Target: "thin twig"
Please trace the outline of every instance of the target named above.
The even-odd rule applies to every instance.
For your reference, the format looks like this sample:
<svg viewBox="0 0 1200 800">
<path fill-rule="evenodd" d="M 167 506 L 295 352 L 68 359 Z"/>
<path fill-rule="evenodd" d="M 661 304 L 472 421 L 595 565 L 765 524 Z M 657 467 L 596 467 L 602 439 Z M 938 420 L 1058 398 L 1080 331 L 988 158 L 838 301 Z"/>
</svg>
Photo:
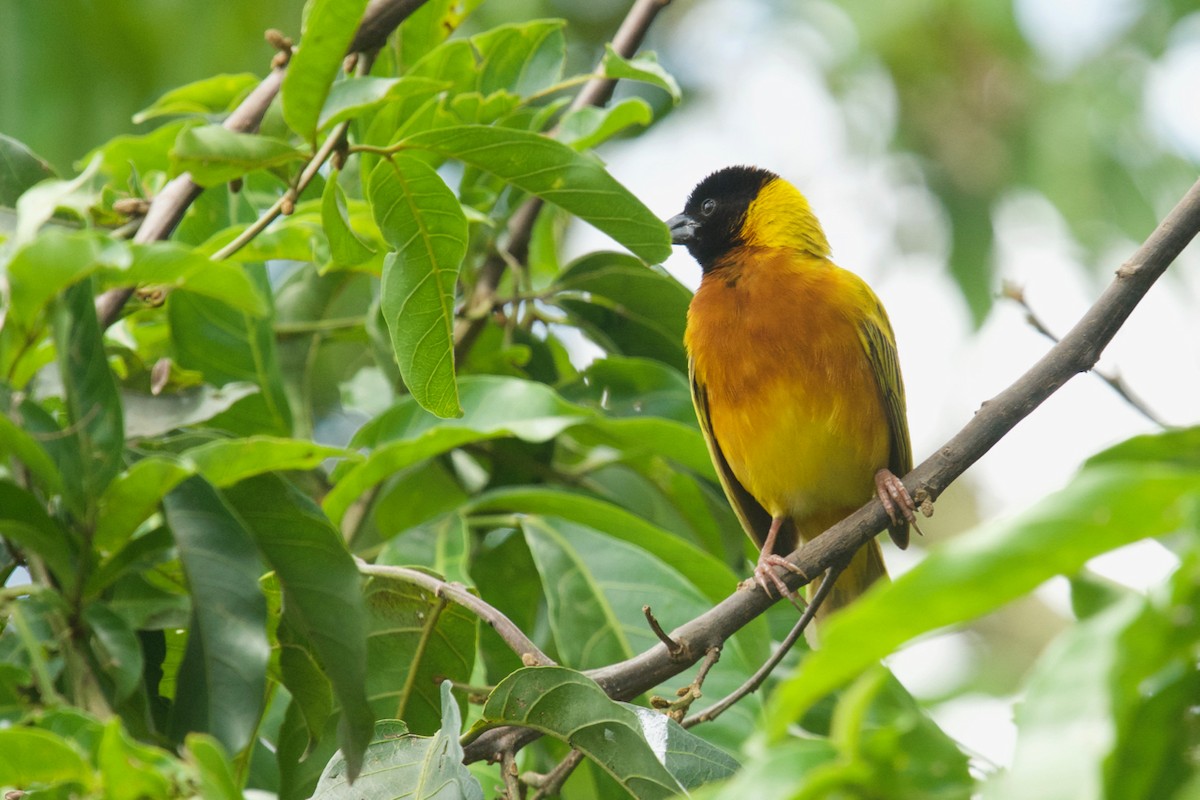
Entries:
<svg viewBox="0 0 1200 800">
<path fill-rule="evenodd" d="M 580 750 L 572 750 L 552 771 L 544 775 L 536 775 L 528 773 L 521 778 L 524 782 L 538 788 L 530 800 L 544 800 L 544 798 L 556 796 L 565 782 L 573 771 L 582 762 L 584 755 Z"/>
<path fill-rule="evenodd" d="M 713 666 L 719 661 L 722 650 L 720 647 L 710 647 L 695 677 L 691 683 L 677 690 L 675 700 L 669 701 L 661 697 L 653 696 L 649 699 L 651 707 L 662 712 L 675 721 L 681 723 L 685 715 L 696 700 L 703 696 L 702 690 L 704 682 Z"/>
<path fill-rule="evenodd" d="M 1167 422 L 1157 415 L 1141 398 L 1136 395 L 1120 375 L 1110 373 L 1099 368 L 1094 368 L 1089 372 L 1110 387 L 1135 410 L 1156 425 L 1166 430 L 1176 427 Z M 1001 289 L 1002 296 L 1015 302 L 1025 311 L 1026 322 L 1044 337 L 1056 344 L 1061 340 L 1046 325 L 1028 302 L 1022 287 L 1006 282 Z"/>
<path fill-rule="evenodd" d="M 338 147 L 350 125 L 350 121 L 345 121 L 335 126 L 321 146 L 307 163 L 295 183 L 252 223 L 230 242 L 211 255 L 211 260 L 218 261 L 228 258 L 255 238 L 279 216 L 294 207 L 296 200 L 318 173 L 320 169 Z"/>
<path fill-rule="evenodd" d="M 687 718 L 681 723 L 685 728 L 714 719 L 745 696 L 757 690 L 803 634 L 831 590 L 834 583 L 843 570 L 844 566 L 832 566 L 827 572 L 816 592 L 798 621 L 768 660 L 746 681 L 736 690 L 704 710 Z"/>
<path fill-rule="evenodd" d="M 1088 371 L 1146 293 L 1200 230 L 1200 181 L 1196 182 L 1132 257 L 1116 271 L 1115 280 L 1064 338 L 1014 383 L 984 405 L 957 434 L 903 479 L 911 494 L 934 499 L 1047 398 L 1078 373 Z M 631 658 L 587 673 L 614 699 L 630 699 L 676 675 L 701 658 L 708 648 L 722 643 L 776 601 L 760 591 L 738 591 L 708 611 L 671 632 L 671 637 L 686 649 L 682 658 L 671 658 L 661 643 Z M 835 564 L 847 562 L 860 547 L 890 524 L 878 498 L 873 500 L 787 557 L 807 575 L 819 575 Z M 524 729 L 499 728 L 485 733 L 466 746 L 466 763 L 486 757 L 500 745 L 531 741 L 538 734 Z M 793 590 L 807 582 L 802 575 L 787 573 L 783 579 Z"/>
<path fill-rule="evenodd" d="M 668 652 L 674 656 L 678 656 L 682 653 L 682 649 L 679 644 L 672 639 L 663 629 L 654 615 L 649 605 L 643 605 L 642 610 L 649 625 L 655 634 L 668 648 Z"/>
<path fill-rule="evenodd" d="M 541 198 L 531 197 L 522 204 L 509 220 L 507 242 L 503 250 L 498 249 L 483 263 L 454 329 L 455 361 L 461 363 L 485 325 L 490 311 L 496 303 L 495 295 L 509 260 L 525 263 L 533 227 L 543 204 Z M 612 40 L 613 49 L 625 58 L 633 57 L 658 13 L 670 4 L 671 0 L 636 0 Z M 573 100 L 570 107 L 572 111 L 588 106 L 602 106 L 611 96 L 617 80 L 597 75 L 587 82 Z"/>
<path fill-rule="evenodd" d="M 505 792 L 508 800 L 520 800 L 525 795 L 521 784 L 515 759 L 515 753 L 511 750 L 506 750 L 501 755 L 501 771 L 502 779 L 505 785 Z"/>
<path fill-rule="evenodd" d="M 463 585 L 448 582 L 414 569 L 396 566 L 372 564 L 359 558 L 355 558 L 358 568 L 361 574 L 389 578 L 419 586 L 431 592 L 437 597 L 451 601 L 473 613 L 492 627 L 527 666 L 540 666 L 555 665 L 554 661 L 544 654 L 507 616 L 467 590 Z"/>
</svg>

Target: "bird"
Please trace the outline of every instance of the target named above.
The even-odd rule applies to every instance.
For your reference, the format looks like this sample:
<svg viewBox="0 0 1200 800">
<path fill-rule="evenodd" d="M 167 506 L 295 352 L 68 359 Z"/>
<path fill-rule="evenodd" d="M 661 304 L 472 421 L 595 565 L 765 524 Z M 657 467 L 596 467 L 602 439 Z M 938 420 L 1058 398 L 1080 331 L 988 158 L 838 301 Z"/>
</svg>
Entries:
<svg viewBox="0 0 1200 800">
<path fill-rule="evenodd" d="M 681 213 L 666 221 L 673 244 L 686 246 L 703 273 L 688 310 L 684 337 L 693 405 L 719 480 L 741 525 L 761 550 L 751 579 L 742 585 L 797 600 L 775 567 L 800 571 L 783 557 L 878 495 L 889 517 L 891 539 L 902 549 L 908 545 L 910 525 L 916 527 L 915 504 L 899 478 L 911 470 L 912 457 L 905 396 L 893 330 L 881 301 L 861 277 L 834 264 L 824 231 L 803 194 L 775 172 L 751 166 L 730 166 L 708 175 L 693 189 Z M 849 603 L 887 573 L 877 539 L 872 539 L 855 554 L 829 591 L 818 613 L 821 618 Z M 820 579 L 808 583 L 810 603 Z"/>
</svg>

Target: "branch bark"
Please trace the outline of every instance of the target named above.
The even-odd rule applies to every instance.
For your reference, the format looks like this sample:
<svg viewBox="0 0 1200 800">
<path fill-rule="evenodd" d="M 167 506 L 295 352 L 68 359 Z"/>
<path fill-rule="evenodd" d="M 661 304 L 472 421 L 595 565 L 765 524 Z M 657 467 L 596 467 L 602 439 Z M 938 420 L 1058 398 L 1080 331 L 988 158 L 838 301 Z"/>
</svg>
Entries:
<svg viewBox="0 0 1200 800">
<path fill-rule="evenodd" d="M 1007 389 L 986 402 L 962 430 L 903 479 L 915 499 L 934 499 L 1023 419 L 1076 374 L 1089 371 L 1145 294 L 1200 230 L 1200 184 L 1198 180 L 1131 258 L 1118 268 L 1114 280 L 1078 322 L 1048 353 Z M 716 647 L 776 601 L 758 590 L 736 592 L 704 614 L 670 632 L 670 638 L 682 648 L 673 656 L 662 643 L 628 660 L 587 672 L 613 699 L 628 700 L 670 678 L 697 662 L 710 647 Z M 816 577 L 832 566 L 848 560 L 858 548 L 885 528 L 889 520 L 877 498 L 787 557 L 805 575 Z M 529 731 L 502 727 L 481 736 L 465 748 L 465 763 L 490 757 L 499 744 L 525 743 L 537 735 Z M 784 571 L 782 578 L 794 590 L 808 582 L 803 576 Z"/>
<path fill-rule="evenodd" d="M 153 199 L 145 217 L 134 238 L 134 242 L 145 243 L 167 239 L 190 206 L 204 190 L 191 179 L 190 173 L 183 173 L 170 181 Z M 347 54 L 372 51 L 380 48 L 394 29 L 423 4 L 426 0 L 371 0 Z M 272 70 L 262 81 L 223 122 L 223 127 L 236 132 L 248 133 L 256 130 L 271 103 L 280 90 L 287 64 Z M 112 326 L 137 287 L 113 288 L 99 296 L 96 301 L 97 315 L 102 329 Z"/>
</svg>

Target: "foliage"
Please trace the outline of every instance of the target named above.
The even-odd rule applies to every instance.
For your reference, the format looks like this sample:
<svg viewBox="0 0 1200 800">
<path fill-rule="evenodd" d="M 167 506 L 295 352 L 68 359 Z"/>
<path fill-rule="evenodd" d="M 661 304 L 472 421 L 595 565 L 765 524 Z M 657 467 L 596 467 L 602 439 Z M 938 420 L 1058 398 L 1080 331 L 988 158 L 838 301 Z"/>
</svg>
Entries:
<svg viewBox="0 0 1200 800">
<path fill-rule="evenodd" d="M 359 796 L 480 797 L 514 779 L 499 767 L 463 766 L 462 747 L 507 724 L 544 734 L 516 756 L 521 771 L 548 774 L 573 747 L 587 758 L 562 789 L 566 796 L 839 797 L 1052 797 L 1084 786 L 1089 797 L 1182 797 L 1200 781 L 1197 732 L 1200 438 L 1196 428 L 1133 440 L 1095 457 L 1072 484 L 1022 515 L 964 535 L 829 622 L 819 651 L 801 657 L 718 719 L 687 729 L 646 706 L 651 692 L 674 699 L 683 675 L 624 705 L 582 672 L 632 657 L 657 643 L 642 614 L 648 604 L 668 628 L 704 613 L 744 575 L 745 539 L 719 491 L 691 409 L 681 341 L 688 291 L 656 265 L 669 252 L 666 227 L 604 168 L 594 149 L 652 123 L 680 91 L 651 54 L 625 60 L 609 47 L 595 69 L 643 92 L 601 108 L 570 108 L 569 94 L 591 76 L 567 74 L 568 30 L 561 20 L 512 21 L 455 33 L 478 3 L 431 0 L 405 21 L 372 65 L 345 73 L 342 58 L 365 2 L 316 0 L 281 92 L 256 133 L 233 133 L 217 123 L 257 82 L 244 74 L 212 76 L 172 90 L 139 115 L 158 127 L 96 147 L 75 176 L 59 176 L 25 144 L 0 136 L 0 202 L 17 220 L 1 244 L 6 300 L 0 338 L 0 609 L 0 786 L 50 796 L 234 798 L 256 789 L 286 798 Z M 1147 597 L 1075 582 L 1080 620 L 1058 639 L 1027 680 L 1012 770 L 983 771 L 878 662 L 920 635 L 974 619 L 1105 552 L 1145 537 L 1164 537 L 1182 563 L 1166 586 Z M 418 568 L 459 583 L 505 615 L 561 666 L 531 667 L 471 611 L 411 582 L 360 574 L 356 559 Z M 702 689 L 710 699 L 727 695 L 754 673 L 795 617 L 786 606 L 748 623 L 727 644 Z M 129 208 L 184 171 L 205 187 L 168 242 L 130 243 Z M 563 264 L 563 224 L 571 216 L 598 228 L 629 252 L 592 252 Z M 132 284 L 139 290 L 114 326 L 96 314 L 96 296 Z M 296 193 L 301 174 L 329 139 L 337 156 Z M 511 241 L 527 209 L 538 209 L 525 254 Z M 602 354 L 584 367 L 574 357 L 581 336 Z M 261 230 L 252 224 L 281 200 L 289 212 Z M 486 703 L 467 703 L 485 685 Z"/>
</svg>

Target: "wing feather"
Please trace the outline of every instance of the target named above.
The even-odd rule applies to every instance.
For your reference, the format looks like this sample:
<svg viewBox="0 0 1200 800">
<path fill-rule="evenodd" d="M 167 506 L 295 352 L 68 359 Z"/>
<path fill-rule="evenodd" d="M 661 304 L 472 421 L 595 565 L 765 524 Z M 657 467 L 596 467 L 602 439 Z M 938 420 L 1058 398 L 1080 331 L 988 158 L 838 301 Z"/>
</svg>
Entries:
<svg viewBox="0 0 1200 800">
<path fill-rule="evenodd" d="M 912 470 L 912 452 L 907 420 L 905 395 L 893 330 L 881 303 L 872 295 L 872 313 L 865 315 L 860 325 L 860 338 L 868 356 L 881 396 L 888 420 L 889 436 L 889 453 L 888 468 L 900 478 Z M 909 542 L 909 525 L 903 524 L 889 529 L 890 536 L 899 548 L 904 549 Z"/>
<path fill-rule="evenodd" d="M 689 359 L 689 379 L 694 407 L 713 463 L 723 489 L 729 502 L 747 535 L 761 548 L 772 520 L 770 513 L 750 494 L 735 476 L 713 432 L 706 388 L 695 370 L 693 360 Z M 786 520 L 777 538 L 775 552 L 786 555 L 795 549 L 797 538 L 792 520 Z"/>
</svg>

